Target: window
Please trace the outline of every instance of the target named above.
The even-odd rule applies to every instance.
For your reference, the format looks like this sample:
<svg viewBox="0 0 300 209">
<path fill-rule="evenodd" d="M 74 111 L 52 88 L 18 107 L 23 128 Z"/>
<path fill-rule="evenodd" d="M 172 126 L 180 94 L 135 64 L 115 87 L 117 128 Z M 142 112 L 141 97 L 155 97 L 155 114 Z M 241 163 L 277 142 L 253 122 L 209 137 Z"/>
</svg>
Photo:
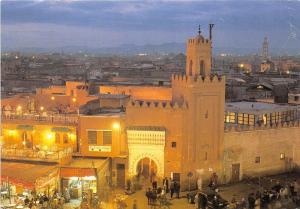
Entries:
<svg viewBox="0 0 300 209">
<path fill-rule="evenodd" d="M 204 159 L 206 162 L 208 159 L 208 154 L 209 153 L 205 152 Z"/>
<path fill-rule="evenodd" d="M 55 142 L 56 144 L 60 144 L 60 135 L 61 134 L 57 133 L 55 135 Z"/>
<path fill-rule="evenodd" d="M 230 123 L 235 123 L 235 113 L 234 112 L 230 112 L 229 115 L 230 119 L 229 120 Z"/>
<path fill-rule="evenodd" d="M 193 62 L 194 61 L 190 60 L 189 67 L 189 74 L 191 77 L 192 74 Z"/>
<path fill-rule="evenodd" d="M 263 116 L 263 124 L 266 125 L 268 120 L 267 116 L 269 115 L 265 114 Z"/>
<path fill-rule="evenodd" d="M 112 131 L 103 131 L 103 145 L 111 145 L 112 143 Z"/>
<path fill-rule="evenodd" d="M 255 163 L 260 163 L 260 156 L 257 156 L 255 159 Z"/>
<path fill-rule="evenodd" d="M 88 144 L 97 144 L 97 131 L 88 131 Z"/>
<path fill-rule="evenodd" d="M 205 65 L 203 60 L 201 60 L 200 63 L 200 74 L 201 76 L 205 76 Z"/>
<path fill-rule="evenodd" d="M 69 140 L 68 134 L 65 133 L 63 136 L 63 140 L 64 144 L 67 144 Z"/>
<path fill-rule="evenodd" d="M 285 153 L 281 153 L 280 156 L 280 160 L 286 159 L 285 158 Z"/>
<path fill-rule="evenodd" d="M 180 182 L 180 173 L 175 173 L 171 172 L 171 179 L 177 182 Z"/>
<path fill-rule="evenodd" d="M 207 120 L 208 116 L 208 109 L 205 114 L 205 117 Z"/>
<path fill-rule="evenodd" d="M 172 148 L 176 148 L 176 142 L 172 142 L 171 145 Z"/>
</svg>

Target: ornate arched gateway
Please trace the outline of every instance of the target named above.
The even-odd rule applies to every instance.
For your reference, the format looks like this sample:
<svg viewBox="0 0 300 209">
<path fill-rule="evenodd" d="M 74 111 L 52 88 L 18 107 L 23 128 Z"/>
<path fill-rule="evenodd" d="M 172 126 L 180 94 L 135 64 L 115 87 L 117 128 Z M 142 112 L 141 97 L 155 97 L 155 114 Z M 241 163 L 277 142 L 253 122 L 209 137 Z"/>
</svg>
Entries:
<svg viewBox="0 0 300 209">
<path fill-rule="evenodd" d="M 144 169 L 149 169 L 148 176 L 154 175 L 158 177 L 164 177 L 164 158 L 165 136 L 165 129 L 162 127 L 144 127 L 137 126 L 133 127 L 129 127 L 127 130 L 128 145 L 129 153 L 129 176 L 134 176 L 139 174 L 148 175 Z"/>
</svg>

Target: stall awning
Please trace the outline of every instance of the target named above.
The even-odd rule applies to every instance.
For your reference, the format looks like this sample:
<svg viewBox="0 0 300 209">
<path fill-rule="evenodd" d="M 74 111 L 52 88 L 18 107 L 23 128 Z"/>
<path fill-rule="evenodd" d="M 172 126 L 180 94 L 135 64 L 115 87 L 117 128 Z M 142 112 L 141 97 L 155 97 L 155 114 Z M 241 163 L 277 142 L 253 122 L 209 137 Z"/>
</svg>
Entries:
<svg viewBox="0 0 300 209">
<path fill-rule="evenodd" d="M 50 130 L 53 132 L 71 132 L 71 129 L 66 127 L 54 127 Z"/>
<path fill-rule="evenodd" d="M 102 167 L 106 164 L 107 160 L 108 159 L 73 159 L 71 163 L 70 164 L 60 168 L 60 173 L 61 177 L 65 178 L 74 177 L 81 177 L 96 176 L 96 170 Z"/>
<path fill-rule="evenodd" d="M 17 128 L 19 130 L 33 131 L 34 127 L 31 125 L 18 125 Z"/>
<path fill-rule="evenodd" d="M 95 169 L 91 168 L 73 168 L 67 167 L 69 168 L 61 168 L 60 170 L 60 174 L 62 178 L 77 177 L 81 177 L 96 176 Z"/>
<path fill-rule="evenodd" d="M 1 164 L 1 180 L 4 181 L 8 181 L 13 184 L 20 185 L 28 189 L 32 189 L 36 187 L 36 186 L 45 186 L 44 182 L 40 183 L 37 185 L 37 182 L 39 182 L 43 179 L 47 179 L 52 177 L 56 175 L 58 175 L 58 169 L 54 166 L 43 165 L 24 163 L 8 162 L 2 161 Z"/>
</svg>

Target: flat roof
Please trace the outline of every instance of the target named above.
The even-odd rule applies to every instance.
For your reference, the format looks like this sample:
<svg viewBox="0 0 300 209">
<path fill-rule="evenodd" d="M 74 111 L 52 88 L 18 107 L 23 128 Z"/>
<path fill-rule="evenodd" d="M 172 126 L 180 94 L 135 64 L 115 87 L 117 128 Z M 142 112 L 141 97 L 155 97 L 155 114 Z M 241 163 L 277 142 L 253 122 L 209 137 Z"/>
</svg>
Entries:
<svg viewBox="0 0 300 209">
<path fill-rule="evenodd" d="M 65 167 L 80 168 L 97 168 L 102 166 L 102 164 L 107 160 L 105 159 L 98 158 L 96 159 L 79 158 L 77 159 L 73 159 L 71 163 L 67 165 L 61 167 Z"/>
<path fill-rule="evenodd" d="M 100 94 L 100 99 L 122 99 L 130 97 L 130 95 L 122 94 Z"/>
<path fill-rule="evenodd" d="M 124 115 L 124 111 L 123 111 L 119 108 L 101 108 L 101 111 L 99 112 L 97 112 L 89 114 L 80 114 L 81 117 L 92 117 L 97 116 L 102 117 L 100 116 L 107 117 L 119 117 Z"/>
<path fill-rule="evenodd" d="M 287 104 L 263 103 L 265 102 L 251 102 L 243 101 L 241 102 L 230 102 L 226 103 L 225 107 L 225 111 L 236 112 L 244 113 L 257 114 L 268 113 L 275 112 L 279 112 L 291 110 L 296 110 L 300 107 L 299 106 Z"/>
</svg>

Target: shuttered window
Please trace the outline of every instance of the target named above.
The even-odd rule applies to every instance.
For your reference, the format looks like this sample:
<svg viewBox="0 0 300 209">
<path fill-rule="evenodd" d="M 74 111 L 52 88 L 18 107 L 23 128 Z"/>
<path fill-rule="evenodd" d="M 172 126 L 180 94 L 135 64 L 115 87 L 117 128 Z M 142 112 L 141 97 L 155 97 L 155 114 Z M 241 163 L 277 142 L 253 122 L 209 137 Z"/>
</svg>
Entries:
<svg viewBox="0 0 300 209">
<path fill-rule="evenodd" d="M 60 144 L 60 135 L 61 134 L 57 133 L 55 135 L 55 142 L 58 144 Z"/>
<path fill-rule="evenodd" d="M 88 144 L 97 144 L 97 131 L 88 131 Z"/>
<path fill-rule="evenodd" d="M 105 131 L 101 132 L 103 133 L 103 145 L 111 145 L 112 143 L 112 131 Z"/>
</svg>

